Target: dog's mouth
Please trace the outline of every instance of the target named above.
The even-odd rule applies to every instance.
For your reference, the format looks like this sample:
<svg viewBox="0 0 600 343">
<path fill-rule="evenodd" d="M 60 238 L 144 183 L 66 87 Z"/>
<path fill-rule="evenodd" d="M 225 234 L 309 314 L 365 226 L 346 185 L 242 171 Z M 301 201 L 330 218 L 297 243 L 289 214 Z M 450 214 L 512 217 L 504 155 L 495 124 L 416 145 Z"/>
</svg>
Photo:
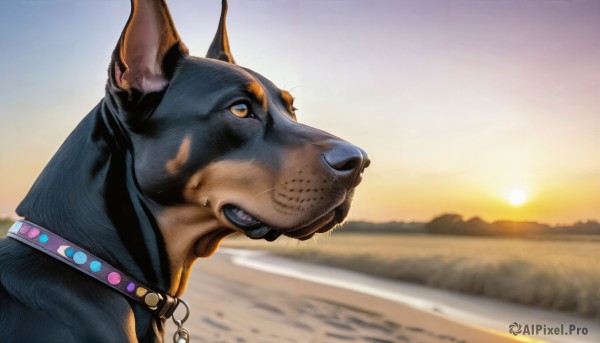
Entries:
<svg viewBox="0 0 600 343">
<path fill-rule="evenodd" d="M 234 205 L 224 205 L 223 212 L 226 218 L 232 223 L 244 231 L 244 234 L 250 238 L 255 239 L 264 239 L 271 242 L 280 237 L 283 233 L 283 231 L 277 229 L 261 221 L 241 208 Z"/>
<path fill-rule="evenodd" d="M 306 240 L 310 238 L 315 234 L 325 232 L 331 229 L 337 224 L 342 221 L 345 216 L 340 210 L 334 210 L 320 217 L 311 223 L 303 227 L 294 229 L 283 229 L 272 226 L 260 220 L 245 210 L 235 205 L 228 204 L 223 207 L 223 214 L 231 223 L 242 230 L 245 235 L 252 239 L 264 239 L 270 242 L 274 241 L 278 238 L 283 235 L 300 240 Z"/>
</svg>

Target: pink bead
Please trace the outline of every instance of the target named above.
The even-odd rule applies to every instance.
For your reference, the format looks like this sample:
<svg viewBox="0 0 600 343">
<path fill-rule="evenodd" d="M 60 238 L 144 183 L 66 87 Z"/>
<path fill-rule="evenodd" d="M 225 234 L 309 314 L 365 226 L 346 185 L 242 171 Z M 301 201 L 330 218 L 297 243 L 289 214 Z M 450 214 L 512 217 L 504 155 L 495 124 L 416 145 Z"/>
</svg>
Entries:
<svg viewBox="0 0 600 343">
<path fill-rule="evenodd" d="M 23 224 L 19 231 L 21 234 L 25 234 L 30 230 L 30 226 L 26 224 Z"/>
<path fill-rule="evenodd" d="M 121 276 L 117 273 L 116 272 L 112 272 L 108 274 L 108 282 L 113 285 L 115 285 L 119 284 L 121 280 Z"/>
<path fill-rule="evenodd" d="M 34 227 L 29 230 L 27 234 L 27 237 L 31 239 L 35 238 L 40 234 L 40 230 L 39 229 Z"/>
</svg>

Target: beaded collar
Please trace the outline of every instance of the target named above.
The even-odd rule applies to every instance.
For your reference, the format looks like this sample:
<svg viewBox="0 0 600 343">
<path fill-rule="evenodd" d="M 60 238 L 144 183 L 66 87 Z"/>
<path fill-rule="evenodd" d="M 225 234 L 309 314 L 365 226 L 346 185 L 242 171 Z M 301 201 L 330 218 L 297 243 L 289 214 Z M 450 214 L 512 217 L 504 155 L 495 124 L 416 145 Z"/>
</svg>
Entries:
<svg viewBox="0 0 600 343">
<path fill-rule="evenodd" d="M 99 281 L 126 296 L 142 304 L 154 312 L 158 317 L 163 319 L 171 317 L 179 304 L 183 303 L 187 310 L 186 319 L 189 309 L 186 303 L 181 299 L 155 291 L 115 268 L 103 260 L 63 238 L 40 226 L 25 220 L 20 220 L 15 222 L 9 230 L 7 236 L 17 240 L 46 254 Z"/>
</svg>

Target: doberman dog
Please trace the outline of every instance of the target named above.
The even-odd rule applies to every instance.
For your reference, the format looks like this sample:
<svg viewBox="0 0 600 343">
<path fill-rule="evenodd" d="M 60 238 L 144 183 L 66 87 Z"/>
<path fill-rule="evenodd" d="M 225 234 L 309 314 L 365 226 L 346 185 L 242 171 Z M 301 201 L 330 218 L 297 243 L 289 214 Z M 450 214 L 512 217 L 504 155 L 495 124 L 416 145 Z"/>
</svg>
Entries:
<svg viewBox="0 0 600 343">
<path fill-rule="evenodd" d="M 282 235 L 301 240 L 329 231 L 344 220 L 349 210 L 353 193 L 370 161 L 363 150 L 330 134 L 297 122 L 292 96 L 258 73 L 236 65 L 230 51 L 225 22 L 227 4 L 224 0 L 218 30 L 205 58 L 191 57 L 178 35 L 164 0 L 131 0 L 132 11 L 112 56 L 105 96 L 72 132 L 43 171 L 17 209 L 19 216 L 51 231 L 90 252 L 141 282 L 176 298 L 184 292 L 192 265 L 197 258 L 212 255 L 223 238 L 237 232 L 254 239 L 274 240 Z M 149 309 L 69 266 L 14 239 L 0 239 L 0 342 L 163 342 L 165 321 Z"/>
</svg>

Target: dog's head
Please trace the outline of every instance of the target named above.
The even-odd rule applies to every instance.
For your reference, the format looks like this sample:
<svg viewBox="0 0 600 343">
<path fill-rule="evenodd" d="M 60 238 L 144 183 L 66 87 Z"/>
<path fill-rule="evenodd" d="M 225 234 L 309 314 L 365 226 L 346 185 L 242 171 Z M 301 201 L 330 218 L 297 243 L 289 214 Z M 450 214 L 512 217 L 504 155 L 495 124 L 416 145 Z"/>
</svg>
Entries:
<svg viewBox="0 0 600 343">
<path fill-rule="evenodd" d="M 236 65 L 230 51 L 225 24 L 227 5 L 225 0 L 218 30 L 205 58 L 189 56 L 176 31 L 164 0 L 133 0 L 132 13 L 115 50 L 110 68 L 109 93 L 117 105 L 119 116 L 129 137 L 134 163 L 134 173 L 139 189 L 154 205 L 150 206 L 159 223 L 170 253 L 188 256 L 185 251 L 191 251 L 197 256 L 209 256 L 223 237 L 234 232 L 240 232 L 254 239 L 274 240 L 283 235 L 303 240 L 331 229 L 347 217 L 353 193 L 370 161 L 363 150 L 326 132 L 301 124 L 297 120 L 292 96 L 258 73 Z"/>
</svg>

